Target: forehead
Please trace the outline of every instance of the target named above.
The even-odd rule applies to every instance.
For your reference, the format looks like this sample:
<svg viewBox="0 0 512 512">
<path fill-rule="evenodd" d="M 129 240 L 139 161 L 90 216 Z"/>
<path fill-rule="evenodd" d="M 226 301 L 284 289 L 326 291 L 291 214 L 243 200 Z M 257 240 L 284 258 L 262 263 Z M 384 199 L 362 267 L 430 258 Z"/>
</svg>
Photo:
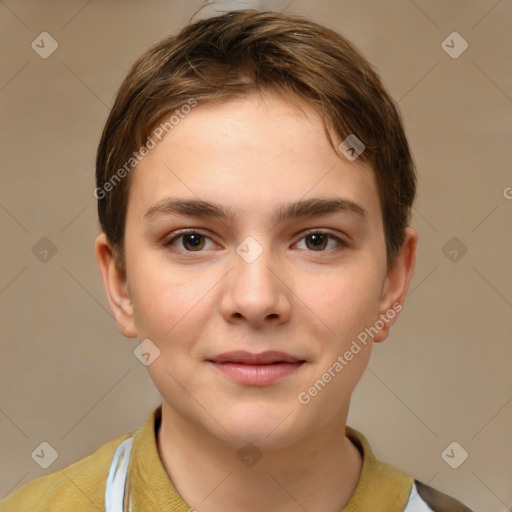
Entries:
<svg viewBox="0 0 512 512">
<path fill-rule="evenodd" d="M 349 161 L 329 144 L 321 117 L 313 108 L 306 104 L 299 105 L 275 94 L 269 93 L 263 95 L 253 94 L 225 101 L 200 104 L 183 116 L 175 126 L 138 165 L 132 176 L 128 210 L 137 210 L 138 216 L 168 197 L 187 197 L 225 205 L 234 213 L 250 212 L 254 215 L 266 210 L 275 217 L 275 206 L 314 197 L 337 197 L 361 204 L 371 217 L 380 217 L 378 193 L 373 171 L 359 161 Z M 335 133 L 330 133 L 336 146 L 339 141 Z"/>
</svg>

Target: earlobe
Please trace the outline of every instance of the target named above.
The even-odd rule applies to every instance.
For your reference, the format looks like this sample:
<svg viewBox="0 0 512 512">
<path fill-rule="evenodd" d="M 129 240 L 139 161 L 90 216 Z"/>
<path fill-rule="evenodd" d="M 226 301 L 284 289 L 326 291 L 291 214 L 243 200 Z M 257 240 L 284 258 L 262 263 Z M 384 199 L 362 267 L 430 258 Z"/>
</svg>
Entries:
<svg viewBox="0 0 512 512">
<path fill-rule="evenodd" d="M 117 268 L 111 246 L 106 235 L 102 232 L 97 236 L 95 244 L 95 252 L 103 282 L 107 295 L 109 305 L 121 333 L 128 338 L 133 338 L 137 336 L 137 332 L 134 320 L 133 305 L 129 295 L 126 276 Z"/>
<path fill-rule="evenodd" d="M 416 230 L 411 227 L 407 227 L 405 231 L 406 235 L 400 251 L 394 266 L 388 271 L 383 288 L 383 291 L 380 304 L 380 317 L 381 321 L 384 325 L 374 337 L 375 342 L 383 341 L 388 337 L 391 326 L 395 323 L 401 310 L 407 294 L 414 270 L 418 237 Z"/>
</svg>

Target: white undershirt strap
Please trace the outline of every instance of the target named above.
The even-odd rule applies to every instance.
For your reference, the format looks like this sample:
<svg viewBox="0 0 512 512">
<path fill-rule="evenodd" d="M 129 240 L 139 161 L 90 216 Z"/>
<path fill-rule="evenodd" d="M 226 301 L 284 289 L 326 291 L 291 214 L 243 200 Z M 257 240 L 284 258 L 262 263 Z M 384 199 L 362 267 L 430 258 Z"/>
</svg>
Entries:
<svg viewBox="0 0 512 512">
<path fill-rule="evenodd" d="M 120 444 L 116 450 L 109 471 L 106 484 L 105 499 L 105 508 L 106 512 L 123 512 L 124 495 L 130 458 L 134 441 L 134 437 L 129 437 Z"/>
</svg>

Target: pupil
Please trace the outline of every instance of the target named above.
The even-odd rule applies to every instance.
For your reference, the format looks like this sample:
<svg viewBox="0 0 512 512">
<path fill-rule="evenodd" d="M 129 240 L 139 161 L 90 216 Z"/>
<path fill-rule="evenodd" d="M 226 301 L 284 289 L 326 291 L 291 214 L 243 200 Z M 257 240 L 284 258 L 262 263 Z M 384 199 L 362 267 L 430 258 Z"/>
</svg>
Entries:
<svg viewBox="0 0 512 512">
<path fill-rule="evenodd" d="M 185 240 L 186 245 L 198 248 L 201 244 L 201 235 L 194 234 L 190 234 L 186 236 L 184 240 Z"/>
<path fill-rule="evenodd" d="M 323 245 L 324 245 L 325 239 L 325 235 L 321 234 L 312 234 L 314 235 L 310 235 L 310 240 L 312 241 L 313 247 L 319 247 Z"/>
</svg>

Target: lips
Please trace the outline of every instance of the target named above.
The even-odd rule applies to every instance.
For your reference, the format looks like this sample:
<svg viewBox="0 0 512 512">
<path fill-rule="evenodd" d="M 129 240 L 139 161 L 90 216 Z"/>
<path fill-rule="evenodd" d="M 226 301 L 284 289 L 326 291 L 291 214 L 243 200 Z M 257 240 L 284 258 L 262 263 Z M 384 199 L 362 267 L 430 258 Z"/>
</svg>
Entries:
<svg viewBox="0 0 512 512">
<path fill-rule="evenodd" d="M 251 386 L 263 386 L 270 385 L 287 377 L 293 376 L 302 367 L 306 360 L 301 360 L 284 352 L 274 351 L 268 351 L 258 354 L 241 351 L 236 351 L 232 352 L 226 352 L 208 360 L 216 368 L 224 375 L 230 379 L 244 385 Z"/>
<path fill-rule="evenodd" d="M 232 363 L 256 365 L 265 365 L 279 363 L 299 363 L 304 361 L 285 353 L 277 351 L 267 351 L 262 353 L 256 354 L 243 351 L 235 351 L 231 352 L 227 352 L 219 355 L 210 360 L 211 361 L 217 363 Z"/>
</svg>

